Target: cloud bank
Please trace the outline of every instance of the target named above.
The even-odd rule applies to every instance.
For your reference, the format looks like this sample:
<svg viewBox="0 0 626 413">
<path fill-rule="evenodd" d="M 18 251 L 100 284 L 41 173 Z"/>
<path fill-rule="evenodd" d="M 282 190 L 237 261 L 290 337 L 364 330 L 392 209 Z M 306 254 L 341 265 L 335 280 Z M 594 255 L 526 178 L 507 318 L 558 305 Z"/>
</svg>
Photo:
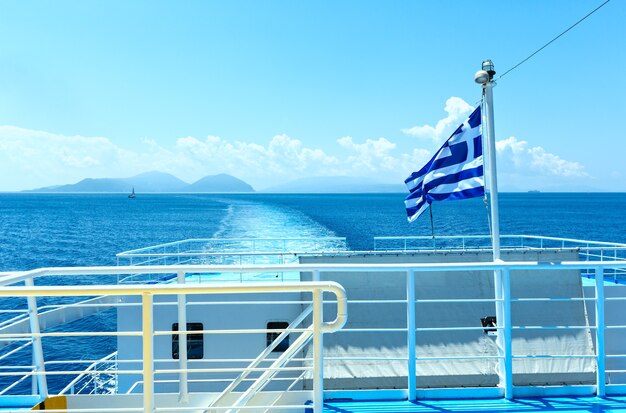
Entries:
<svg viewBox="0 0 626 413">
<path fill-rule="evenodd" d="M 142 140 L 138 149 L 131 150 L 105 137 L 69 136 L 11 126 L 0 126 L 0 191 L 11 191 L 78 182 L 83 178 L 126 177 L 153 170 L 168 172 L 188 182 L 192 182 L 206 175 L 228 173 L 246 181 L 259 189 L 310 176 L 349 176 L 367 178 L 380 183 L 402 183 L 404 178 L 427 162 L 437 148 L 473 109 L 468 103 L 457 97 L 452 97 L 446 101 L 444 109 L 447 115 L 432 125 L 426 123 L 401 130 L 413 140 L 394 142 L 385 137 L 358 141 L 350 136 L 338 137 L 333 148 L 326 151 L 284 134 L 275 135 L 266 142 L 258 143 L 233 140 L 211 135 L 201 138 L 190 136 L 175 139 L 168 145 L 149 139 Z M 512 136 L 496 143 L 499 169 L 509 182 L 525 182 L 526 177 L 557 179 L 583 178 L 588 176 L 582 164 L 564 159 L 526 141 Z M 400 146 L 412 148 L 404 151 Z"/>
<path fill-rule="evenodd" d="M 436 144 L 442 144 L 451 134 L 469 115 L 474 108 L 462 99 L 457 97 L 451 97 L 446 101 L 444 109 L 447 114 L 446 117 L 438 121 L 434 127 L 428 124 L 402 129 L 402 132 L 407 135 L 430 141 Z"/>
<path fill-rule="evenodd" d="M 531 147 L 527 141 L 517 139 L 516 137 L 512 137 L 496 142 L 496 149 L 498 157 L 499 167 L 504 171 L 512 171 L 526 170 L 531 173 L 544 176 L 561 177 L 584 177 L 588 176 L 584 169 L 583 165 L 577 162 L 569 161 L 565 160 L 554 154 L 548 152 L 540 146 Z"/>
<path fill-rule="evenodd" d="M 0 191 L 10 191 L 28 189 L 76 182 L 84 178 L 127 177 L 151 170 L 157 170 L 170 173 L 188 182 L 192 182 L 206 175 L 222 173 L 229 173 L 250 183 L 258 189 L 300 178 L 314 176 L 353 176 L 369 178 L 379 182 L 392 182 L 401 183 L 407 173 L 417 165 L 426 161 L 430 155 L 430 150 L 417 149 L 408 154 L 398 153 L 396 145 L 385 138 L 369 139 L 362 143 L 354 141 L 352 137 L 347 136 L 336 140 L 336 154 L 330 154 L 318 148 L 308 147 L 301 141 L 284 134 L 274 136 L 265 144 L 229 140 L 213 135 L 202 139 L 190 136 L 176 139 L 172 146 L 166 146 L 151 139 L 144 139 L 139 150 L 134 151 L 126 149 L 104 137 L 69 136 L 8 126 L 0 126 Z"/>
<path fill-rule="evenodd" d="M 590 178 L 584 167 L 580 162 L 565 160 L 556 154 L 548 152 L 542 146 L 532 146 L 528 141 L 512 136 L 496 142 L 497 161 L 500 189 L 505 190 L 520 190 L 524 191 L 532 189 L 557 190 L 561 188 L 568 188 L 573 189 L 586 187 L 581 182 L 581 178 Z M 473 107 L 459 97 L 451 97 L 446 102 L 444 109 L 447 115 L 433 126 L 427 124 L 410 127 L 402 130 L 405 135 L 417 138 L 417 142 L 430 142 L 439 146 L 448 138 L 458 125 L 462 123 L 472 111 Z"/>
</svg>

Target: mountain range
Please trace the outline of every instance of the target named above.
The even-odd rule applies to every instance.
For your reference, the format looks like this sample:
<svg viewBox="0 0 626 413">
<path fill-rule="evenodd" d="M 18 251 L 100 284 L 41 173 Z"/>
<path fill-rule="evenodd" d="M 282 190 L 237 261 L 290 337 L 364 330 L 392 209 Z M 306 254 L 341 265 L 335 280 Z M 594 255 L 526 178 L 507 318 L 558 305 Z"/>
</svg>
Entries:
<svg viewBox="0 0 626 413">
<path fill-rule="evenodd" d="M 190 184 L 168 173 L 153 171 L 126 178 L 87 178 L 73 184 L 51 186 L 29 190 L 22 192 L 53 193 L 129 193 L 133 190 L 138 193 L 245 193 L 256 192 L 254 188 L 246 182 L 227 174 L 210 175 L 202 178 Z M 325 177 L 312 177 L 297 179 L 293 181 L 263 189 L 262 193 L 374 193 L 405 192 L 404 186 L 399 184 L 385 184 L 373 181 L 367 178 L 363 178 L 340 176 L 327 176 Z"/>
<path fill-rule="evenodd" d="M 170 174 L 157 171 L 151 171 L 127 178 L 87 178 L 73 184 L 50 186 L 21 192 L 50 193 L 130 193 L 133 189 L 138 193 L 248 193 L 257 192 L 252 186 L 242 180 L 227 174 L 222 174 L 206 176 L 190 184 Z M 331 176 L 318 176 L 297 179 L 283 184 L 268 187 L 258 191 L 264 193 L 407 193 L 406 187 L 402 184 L 381 183 L 365 177 Z M 501 192 L 526 192 L 530 189 L 545 192 L 606 192 L 606 189 L 577 185 L 545 186 L 537 184 L 529 187 L 519 186 L 506 182 L 501 188 Z"/>
<path fill-rule="evenodd" d="M 192 193 L 251 192 L 255 192 L 252 186 L 239 179 L 227 174 L 222 174 L 207 176 L 191 184 L 187 183 L 168 173 L 155 171 L 143 173 L 129 178 L 102 178 L 94 179 L 90 178 L 84 179 L 74 184 L 58 185 L 30 190 L 24 192 L 40 192 L 67 193 L 71 192 L 108 193 L 130 193 L 133 189 L 139 193 L 169 193 L 173 192 Z"/>
</svg>

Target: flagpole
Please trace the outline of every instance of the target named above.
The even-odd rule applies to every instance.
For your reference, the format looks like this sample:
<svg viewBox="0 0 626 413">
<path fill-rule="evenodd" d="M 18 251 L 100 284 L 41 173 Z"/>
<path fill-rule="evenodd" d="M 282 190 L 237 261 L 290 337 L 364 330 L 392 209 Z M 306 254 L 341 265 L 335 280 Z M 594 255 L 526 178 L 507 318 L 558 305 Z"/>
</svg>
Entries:
<svg viewBox="0 0 626 413">
<path fill-rule="evenodd" d="M 490 206 L 492 234 L 493 262 L 501 261 L 500 254 L 499 205 L 498 198 L 496 162 L 495 131 L 493 101 L 493 88 L 495 84 L 493 78 L 495 72 L 492 60 L 485 60 L 482 64 L 482 69 L 475 74 L 474 80 L 482 86 L 484 93 L 484 114 L 487 145 L 489 174 L 488 187 L 490 195 Z M 510 400 L 513 396 L 512 369 L 512 362 L 507 362 L 507 348 L 510 352 L 510 337 L 505 338 L 506 333 L 505 329 L 510 329 L 510 316 L 505 315 L 505 295 L 503 273 L 497 269 L 494 273 L 494 292 L 496 316 L 496 323 L 498 330 L 496 340 L 499 358 L 498 363 L 499 386 L 504 389 L 505 398 Z"/>
<path fill-rule="evenodd" d="M 492 77 L 496 74 L 493 64 L 491 60 L 485 60 L 482 65 L 482 69 L 475 74 L 475 82 L 481 84 L 484 91 L 484 115 L 486 127 L 486 137 L 487 145 L 489 178 L 488 181 L 488 188 L 490 195 L 490 208 L 492 231 L 493 260 L 496 261 L 500 259 L 500 242 L 498 189 L 497 188 L 496 157 L 494 117 L 493 100 L 493 88 L 495 84 Z"/>
</svg>

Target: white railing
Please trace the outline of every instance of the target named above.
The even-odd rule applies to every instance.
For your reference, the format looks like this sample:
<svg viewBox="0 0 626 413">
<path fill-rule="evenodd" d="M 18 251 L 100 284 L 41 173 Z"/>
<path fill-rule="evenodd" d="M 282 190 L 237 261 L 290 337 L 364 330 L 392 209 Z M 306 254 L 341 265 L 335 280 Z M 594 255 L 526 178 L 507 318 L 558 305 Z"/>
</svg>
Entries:
<svg viewBox="0 0 626 413">
<path fill-rule="evenodd" d="M 581 261 L 611 261 L 626 260 L 626 243 L 583 240 L 579 239 L 529 235 L 500 235 L 501 250 L 516 251 L 574 249 L 579 251 L 579 257 Z M 490 235 L 461 235 L 457 236 L 440 236 L 434 237 L 430 236 L 384 236 L 374 237 L 374 250 L 381 252 L 436 251 L 440 252 L 451 251 L 489 251 L 492 247 Z M 626 283 L 626 268 L 614 268 L 604 274 L 605 279 L 610 279 L 616 283 Z M 593 279 L 593 273 L 584 273 L 582 275 Z"/>
<path fill-rule="evenodd" d="M 294 329 L 304 321 L 306 317 L 310 315 L 313 311 L 313 307 L 308 305 L 304 310 L 290 325 L 275 338 L 263 352 L 244 369 L 240 375 L 227 386 L 211 404 L 211 406 L 217 406 L 227 397 L 232 394 L 239 384 L 246 380 L 250 373 L 260 365 L 282 341 L 288 337 L 290 333 L 295 331 Z M 306 345 L 312 336 L 312 329 L 303 334 L 302 345 L 292 346 L 293 354 L 288 357 L 292 358 L 296 351 L 300 351 L 304 345 Z M 234 406 L 236 406 L 239 401 L 243 402 L 249 400 L 249 396 L 254 388 L 254 384 L 238 399 Z M 278 370 L 268 370 L 275 373 Z"/>
<path fill-rule="evenodd" d="M 116 254 L 118 265 L 167 265 L 198 264 L 210 265 L 277 264 L 292 263 L 296 261 L 295 256 L 302 253 L 346 251 L 347 247 L 345 237 L 314 237 L 310 238 L 218 238 L 190 239 L 151 246 L 127 251 Z"/>
<path fill-rule="evenodd" d="M 116 377 L 115 373 L 117 352 L 113 352 L 100 360 L 94 362 L 82 373 L 75 378 L 59 392 L 59 395 L 70 394 L 111 394 L 115 392 L 116 388 Z"/>
<path fill-rule="evenodd" d="M 321 342 L 321 335 L 337 331 L 346 321 L 346 301 L 345 292 L 339 284 L 331 282 L 266 283 L 242 284 L 198 285 L 173 284 L 126 286 L 76 286 L 72 285 L 35 287 L 33 281 L 35 277 L 114 274 L 145 271 L 157 273 L 164 273 L 173 269 L 161 267 L 95 267 L 90 268 L 66 268 L 44 269 L 14 275 L 5 280 L 7 284 L 25 282 L 26 286 L 6 286 L 0 289 L 0 297 L 26 297 L 29 305 L 30 332 L 0 334 L 0 340 L 28 340 L 26 346 L 32 346 L 33 362 L 32 366 L 7 366 L 14 371 L 0 372 L 0 376 L 17 377 L 19 378 L 4 391 L 8 391 L 29 377 L 36 378 L 33 386 L 43 400 L 49 396 L 48 378 L 78 374 L 79 378 L 69 383 L 60 393 L 65 393 L 77 383 L 80 376 L 94 374 L 93 365 L 83 370 L 49 370 L 50 362 L 45 362 L 42 339 L 110 336 L 119 337 L 141 337 L 143 351 L 139 369 L 118 369 L 116 374 L 141 374 L 140 386 L 143 396 L 143 412 L 151 412 L 158 410 L 155 405 L 155 378 L 157 374 L 178 374 L 182 400 L 187 400 L 187 385 L 190 372 L 202 373 L 229 372 L 240 370 L 236 368 L 226 368 L 192 369 L 187 366 L 187 336 L 193 333 L 185 329 L 186 296 L 220 294 L 307 293 L 312 294 L 313 324 L 309 329 L 290 329 L 290 332 L 308 332 L 308 336 L 300 334 L 307 339 L 312 337 L 314 343 Z M 36 299 L 40 297 L 109 297 L 141 297 L 142 331 L 111 332 L 107 331 L 83 331 L 41 332 Z M 179 314 L 180 331 L 156 331 L 153 326 L 153 310 L 162 303 L 155 303 L 153 298 L 173 295 L 183 299 Z M 178 334 L 180 338 L 179 369 L 155 369 L 155 363 L 163 361 L 154 358 L 154 340 L 157 336 Z M 321 367 L 323 355 L 318 345 L 319 352 L 313 352 L 313 363 L 314 411 L 321 412 L 323 386 Z M 247 369 L 262 372 L 263 384 L 249 386 L 255 391 L 260 391 L 277 371 L 303 370 L 303 368 L 282 367 L 290 360 L 281 360 L 281 364 Z M 322 301 L 324 292 L 334 295 L 338 313 L 334 321 L 322 322 Z M 192 331 L 201 334 L 234 334 L 267 332 L 267 329 L 230 330 L 225 328 L 221 330 Z M 181 267 L 175 268 L 184 280 L 185 271 L 212 271 L 205 266 L 196 268 Z M 245 399 L 237 402 L 241 407 L 255 394 L 248 392 Z M 8 358 L 25 347 L 25 345 L 2 356 Z M 72 361 L 66 363 L 86 364 L 86 360 Z M 133 360 L 120 360 L 119 363 L 129 363 Z M 277 305 L 273 302 L 264 304 Z M 267 371 L 273 372 L 268 377 Z M 236 305 L 241 302 L 231 302 Z"/>
<path fill-rule="evenodd" d="M 168 295 L 183 297 L 191 295 L 273 292 L 311 292 L 314 307 L 318 307 L 313 330 L 314 368 L 314 410 L 319 411 L 324 394 L 322 361 L 352 360 L 357 361 L 377 360 L 376 356 L 367 355 L 324 357 L 320 334 L 337 330 L 345 321 L 345 306 L 371 306 L 404 305 L 406 310 L 406 326 L 353 326 L 336 333 L 345 335 L 367 332 L 379 334 L 401 333 L 406 336 L 407 354 L 397 356 L 407 367 L 405 395 L 410 400 L 417 399 L 416 370 L 422 362 L 465 360 L 469 359 L 498 360 L 496 393 L 507 398 L 527 394 L 522 387 L 513 385 L 514 360 L 529 360 L 540 358 L 594 359 L 596 363 L 594 393 L 600 396 L 626 391 L 625 383 L 615 384 L 607 381 L 607 373 L 621 373 L 621 369 L 607 370 L 608 359 L 626 359 L 626 350 L 620 354 L 606 354 L 606 331 L 626 330 L 625 322 L 607 325 L 604 317 L 606 303 L 626 302 L 626 295 L 605 297 L 604 272 L 626 267 L 626 261 L 574 261 L 570 262 L 477 262 L 412 264 L 407 263 L 365 264 L 314 264 L 219 266 L 142 266 L 55 268 L 6 275 L 0 297 L 30 297 L 29 316 L 32 333 L 0 334 L 0 340 L 28 340 L 33 342 L 35 361 L 26 374 L 19 365 L 9 374 L 0 372 L 0 376 L 36 377 L 39 394 L 47 397 L 47 376 L 74 374 L 78 371 L 48 371 L 40 338 L 90 336 L 142 337 L 143 355 L 141 360 L 126 360 L 127 363 L 137 362 L 143 367 L 118 369 L 118 374 L 141 374 L 141 379 L 134 388 L 143 390 L 144 412 L 159 411 L 154 403 L 155 383 L 168 381 L 155 378 L 158 374 L 180 374 L 176 381 L 183 389 L 189 372 L 238 373 L 239 380 L 253 382 L 244 375 L 253 372 L 260 374 L 275 369 L 248 359 L 230 360 L 246 364 L 236 368 L 189 368 L 183 354 L 188 331 L 180 330 L 181 364 L 178 369 L 156 369 L 152 339 L 161 335 L 172 335 L 174 331 L 153 331 L 153 309 L 159 305 L 184 307 L 208 305 L 241 305 L 241 302 L 192 302 L 154 303 L 153 297 Z M 500 308 L 503 320 L 491 329 L 498 333 L 500 350 L 497 355 L 416 356 L 416 334 L 442 330 L 463 332 L 485 330 L 484 326 L 441 326 L 434 321 L 432 326 L 416 327 L 416 306 L 435 303 L 445 304 L 462 302 L 469 303 L 491 302 Z M 101 296 L 140 296 L 141 303 L 117 305 L 141 305 L 143 315 L 141 331 L 107 332 L 39 332 L 36 297 Z M 21 287 L 5 286 L 21 282 L 31 284 L 34 278 L 54 275 L 67 279 L 68 283 L 76 276 L 111 274 L 115 275 L 176 273 L 180 281 L 186 273 L 228 272 L 273 272 L 312 273 L 313 283 L 274 283 L 199 285 L 78 286 L 37 287 L 32 285 Z M 511 279 L 520 271 L 555 271 L 560 270 L 586 271 L 595 273 L 595 298 L 550 298 L 547 291 L 545 297 L 511 297 Z M 443 271 L 461 275 L 467 272 L 497 272 L 502 280 L 499 298 L 467 298 L 415 299 L 416 275 Z M 519 354 L 512 351 L 513 332 L 526 330 L 593 331 L 595 354 Z M 525 325 L 512 323 L 512 303 L 565 302 L 577 300 L 592 305 L 596 318 L 585 325 Z M 364 273 L 384 274 L 395 273 L 404 274 L 406 294 L 403 299 L 380 300 L 375 297 L 347 301 L 342 288 L 335 283 L 316 281 L 333 273 L 360 275 Z M 337 319 L 329 324 L 321 324 L 322 290 L 336 295 L 339 308 Z M 222 330 L 203 330 L 201 334 L 242 334 L 226 327 Z M 184 313 L 178 313 L 180 326 L 186 325 Z M 289 328 L 293 333 L 304 333 L 305 329 Z M 255 329 L 251 332 L 267 332 L 267 329 Z M 393 361 L 386 355 L 378 360 Z M 308 361 L 294 356 L 293 361 Z M 287 371 L 292 367 L 275 367 Z M 228 381 L 223 378 L 205 380 Z M 87 369 L 77 373 L 88 373 Z"/>
<path fill-rule="evenodd" d="M 456 236 L 439 236 L 435 237 L 423 236 L 382 236 L 374 237 L 374 249 L 378 251 L 405 251 L 442 249 L 459 250 L 488 249 L 492 248 L 491 235 L 460 235 Z M 544 236 L 507 234 L 500 236 L 502 248 L 523 249 L 569 248 L 598 249 L 602 248 L 622 250 L 626 248 L 626 244 L 622 243 L 585 240 Z"/>
</svg>

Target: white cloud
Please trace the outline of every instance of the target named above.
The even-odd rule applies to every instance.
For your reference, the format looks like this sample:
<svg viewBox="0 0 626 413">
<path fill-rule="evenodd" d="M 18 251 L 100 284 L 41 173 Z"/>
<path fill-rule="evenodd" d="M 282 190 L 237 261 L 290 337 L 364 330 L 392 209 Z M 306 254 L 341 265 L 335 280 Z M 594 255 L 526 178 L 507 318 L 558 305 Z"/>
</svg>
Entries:
<svg viewBox="0 0 626 413">
<path fill-rule="evenodd" d="M 462 99 L 457 97 L 450 97 L 446 102 L 444 110 L 448 115 L 444 118 L 438 121 L 434 127 L 430 125 L 415 126 L 410 128 L 402 129 L 402 133 L 422 139 L 430 140 L 435 143 L 441 143 L 450 136 L 453 131 L 460 125 L 471 112 L 474 108 Z"/>
<path fill-rule="evenodd" d="M 431 155 L 430 151 L 423 149 L 415 149 L 409 154 L 405 154 L 395 155 L 396 144 L 383 137 L 376 139 L 368 139 L 363 143 L 355 143 L 352 137 L 346 136 L 338 139 L 339 145 L 348 151 L 348 156 L 345 161 L 346 169 L 345 174 L 353 176 L 371 176 L 378 181 L 385 182 L 402 182 L 406 176 L 418 166 L 425 163 Z"/>
<path fill-rule="evenodd" d="M 529 174 L 538 174 L 556 177 L 584 177 L 588 176 L 584 169 L 583 165 L 577 162 L 569 161 L 565 160 L 554 154 L 548 152 L 543 148 L 539 146 L 531 147 L 527 141 L 517 139 L 516 137 L 512 137 L 496 142 L 496 150 L 499 158 L 498 163 L 499 168 L 506 171 L 514 169 L 518 172 L 526 171 Z"/>
<path fill-rule="evenodd" d="M 351 153 L 347 159 L 352 168 L 374 171 L 394 169 L 397 165 L 397 160 L 389 154 L 397 145 L 382 137 L 376 140 L 368 139 L 363 144 L 355 143 L 350 135 L 338 139 L 339 145 L 346 149 Z"/>
<path fill-rule="evenodd" d="M 175 146 L 175 152 L 183 155 L 196 170 L 204 170 L 203 174 L 227 172 L 251 182 L 270 183 L 295 176 L 318 175 L 333 175 L 341 165 L 340 160 L 319 149 L 305 147 L 302 142 L 283 134 L 274 136 L 266 146 L 238 141 L 231 142 L 219 137 L 210 136 L 203 140 L 192 137 L 177 139 Z"/>
<path fill-rule="evenodd" d="M 418 149 L 409 154 L 394 155 L 397 145 L 384 138 L 368 139 L 363 143 L 356 143 L 352 137 L 343 137 L 337 140 L 338 145 L 346 151 L 345 156 L 331 155 L 320 149 L 306 147 L 300 140 L 281 134 L 273 137 L 266 146 L 238 141 L 231 142 L 219 137 L 210 136 L 203 140 L 191 137 L 182 138 L 177 140 L 175 149 L 176 153 L 184 153 L 189 165 L 196 170 L 203 170 L 203 174 L 224 172 L 232 174 L 252 183 L 256 187 L 261 188 L 298 178 L 312 176 L 348 176 L 369 177 L 379 182 L 400 182 L 417 165 L 424 162 L 430 154 L 428 150 Z"/>
<path fill-rule="evenodd" d="M 105 137 L 68 136 L 7 126 L 0 128 L 0 190 L 17 190 L 76 182 L 84 178 L 125 177 L 152 170 L 158 170 L 170 173 L 188 182 L 192 182 L 208 174 L 228 173 L 247 181 L 258 189 L 298 178 L 312 176 L 350 176 L 369 177 L 379 182 L 399 182 L 417 165 L 424 162 L 430 154 L 427 150 L 415 149 L 412 153 L 394 155 L 397 146 L 385 138 L 369 139 L 362 143 L 355 142 L 351 137 L 339 138 L 337 150 L 341 155 L 332 155 L 318 148 L 307 147 L 303 142 L 283 134 L 274 136 L 265 145 L 240 141 L 232 141 L 215 136 L 209 136 L 203 139 L 190 136 L 177 139 L 172 146 L 167 147 L 151 139 L 142 139 L 140 151 L 126 150 Z"/>
<path fill-rule="evenodd" d="M 67 136 L 9 126 L 0 126 L 0 190 L 16 190 L 76 181 L 85 177 L 102 177 L 107 176 L 118 177 L 129 169 L 124 166 L 132 163 L 136 155 L 119 147 L 106 138 L 98 137 Z"/>
<path fill-rule="evenodd" d="M 0 190 L 17 190 L 76 182 L 84 178 L 125 177 L 152 170 L 166 171 L 190 183 L 209 174 L 228 173 L 248 182 L 258 189 L 300 178 L 315 176 L 348 176 L 368 178 L 383 183 L 402 182 L 405 177 L 429 160 L 432 151 L 421 148 L 413 148 L 408 151 L 400 150 L 399 145 L 384 137 L 359 142 L 349 135 L 336 140 L 336 148 L 325 150 L 308 146 L 301 141 L 284 134 L 276 135 L 264 144 L 226 139 L 216 136 L 201 138 L 190 136 L 178 138 L 169 146 L 151 139 L 143 139 L 139 150 L 129 150 L 104 137 L 69 136 L 8 126 L 0 126 Z M 584 167 L 580 163 L 565 160 L 539 146 L 532 146 L 526 141 L 511 137 L 497 143 L 499 170 L 510 180 L 525 182 L 525 177 L 533 177 L 542 183 L 545 177 L 564 180 L 588 177 Z M 472 107 L 461 99 L 452 97 L 445 104 L 447 116 L 437 122 L 435 128 L 427 125 L 404 131 L 410 134 L 427 138 L 432 141 L 444 139 L 468 114 Z"/>
<path fill-rule="evenodd" d="M 566 160 L 555 154 L 549 152 L 540 146 L 532 146 L 528 141 L 510 137 L 496 143 L 498 159 L 498 174 L 501 180 L 503 190 L 515 189 L 524 190 L 542 187 L 563 187 L 575 183 L 579 184 L 580 178 L 589 178 L 584 166 L 578 162 Z M 435 127 L 427 124 L 401 130 L 405 134 L 430 141 L 434 145 L 438 146 L 464 121 L 473 108 L 467 102 L 457 97 L 451 97 L 446 101 L 445 110 L 447 116 L 436 122 Z"/>
</svg>

